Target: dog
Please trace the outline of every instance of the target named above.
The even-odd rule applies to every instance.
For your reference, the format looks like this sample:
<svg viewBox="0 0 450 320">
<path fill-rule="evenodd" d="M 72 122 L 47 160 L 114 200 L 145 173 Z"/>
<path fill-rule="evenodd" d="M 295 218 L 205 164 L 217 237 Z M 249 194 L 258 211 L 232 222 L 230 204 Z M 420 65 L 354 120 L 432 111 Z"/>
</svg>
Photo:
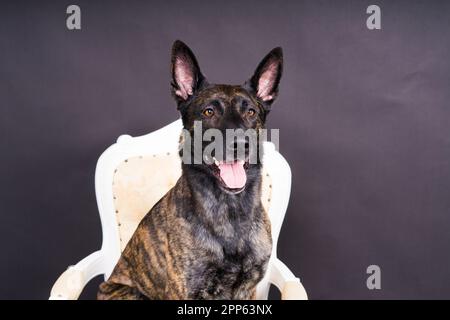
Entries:
<svg viewBox="0 0 450 320">
<path fill-rule="evenodd" d="M 102 299 L 256 299 L 256 286 L 265 274 L 272 250 L 271 227 L 267 213 L 261 204 L 262 163 L 259 155 L 255 164 L 248 161 L 250 150 L 248 140 L 236 139 L 231 143 L 225 142 L 224 148 L 234 154 L 238 146 L 244 144 L 244 157 L 225 161 L 182 163 L 182 174 L 176 184 L 149 212 L 140 223 L 123 252 L 109 279 L 100 285 L 97 298 Z M 269 52 L 259 64 L 251 78 L 242 85 L 230 85 L 210 84 L 200 70 L 196 57 L 187 45 L 178 40 L 173 43 L 171 60 L 172 92 L 181 115 L 185 132 L 193 136 L 196 122 L 202 124 L 202 130 L 215 129 L 224 133 L 228 129 L 261 129 L 265 127 L 266 118 L 277 95 L 283 66 L 282 48 L 278 47 Z M 187 139 L 180 139 L 180 156 L 183 156 L 183 145 Z M 256 150 L 261 151 L 262 143 L 258 141 Z"/>
</svg>

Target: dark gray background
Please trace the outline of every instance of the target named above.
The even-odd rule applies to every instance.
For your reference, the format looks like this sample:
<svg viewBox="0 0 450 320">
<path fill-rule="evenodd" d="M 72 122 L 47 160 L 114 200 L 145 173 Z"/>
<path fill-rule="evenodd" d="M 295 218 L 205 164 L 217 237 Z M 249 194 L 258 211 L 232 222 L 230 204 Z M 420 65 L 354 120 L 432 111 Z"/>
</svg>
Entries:
<svg viewBox="0 0 450 320">
<path fill-rule="evenodd" d="M 181 39 L 190 45 L 211 82 L 240 83 L 249 77 L 262 57 L 273 47 L 282 45 L 285 55 L 285 69 L 279 98 L 270 117 L 269 128 L 281 128 L 281 151 L 290 163 L 293 174 L 292 194 L 278 249 L 279 255 L 302 280 L 312 299 L 361 298 L 450 298 L 450 36 L 450 2 L 426 1 L 132 1 L 77 1 L 2 2 L 0 6 L 0 141 L 1 145 L 0 230 L 2 249 L 0 261 L 0 298 L 47 299 L 52 284 L 64 269 L 101 246 L 101 233 L 94 192 L 94 171 L 97 158 L 120 134 L 142 135 L 175 120 L 178 116 L 169 91 L 169 50 L 174 39 Z M 66 7 L 74 2 L 82 8 L 82 31 L 68 31 L 65 25 Z M 371 31 L 366 28 L 366 7 L 375 2 L 382 11 L 382 31 Z M 375 263 L 382 268 L 382 290 L 369 291 L 366 287 L 366 267 Z M 93 298 L 98 278 L 82 297 Z"/>
</svg>

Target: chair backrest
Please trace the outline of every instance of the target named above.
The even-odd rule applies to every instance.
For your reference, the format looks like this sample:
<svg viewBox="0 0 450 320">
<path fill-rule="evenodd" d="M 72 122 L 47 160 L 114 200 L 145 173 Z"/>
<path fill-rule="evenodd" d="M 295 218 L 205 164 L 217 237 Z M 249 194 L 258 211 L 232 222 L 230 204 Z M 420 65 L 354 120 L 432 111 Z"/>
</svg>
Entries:
<svg viewBox="0 0 450 320">
<path fill-rule="evenodd" d="M 178 155 L 179 141 L 182 128 L 180 119 L 160 129 L 140 137 L 133 137 L 126 135 L 120 136 L 117 142 L 106 150 L 99 158 L 96 169 L 95 185 L 97 201 L 101 219 L 103 236 L 102 250 L 106 263 L 105 278 L 109 277 L 122 251 L 143 217 L 163 195 L 173 187 L 181 174 L 181 161 Z M 262 202 L 269 214 L 272 226 L 273 250 L 272 256 L 276 258 L 276 248 L 278 237 L 290 196 L 291 174 L 289 166 L 285 160 L 275 149 L 274 144 L 265 141 L 265 152 L 263 162 L 263 183 Z"/>
</svg>

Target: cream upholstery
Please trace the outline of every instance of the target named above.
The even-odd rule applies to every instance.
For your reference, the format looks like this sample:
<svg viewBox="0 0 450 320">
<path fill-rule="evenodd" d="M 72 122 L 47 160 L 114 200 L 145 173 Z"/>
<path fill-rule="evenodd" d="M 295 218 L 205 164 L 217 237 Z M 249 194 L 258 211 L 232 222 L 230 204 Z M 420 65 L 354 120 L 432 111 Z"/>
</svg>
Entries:
<svg viewBox="0 0 450 320">
<path fill-rule="evenodd" d="M 121 250 L 123 250 L 143 217 L 145 216 L 154 205 L 159 200 L 174 186 L 181 174 L 181 162 L 177 153 L 164 153 L 162 154 L 141 156 L 129 158 L 124 161 L 115 169 L 112 188 L 115 209 L 120 239 L 120 244 Z M 268 212 L 271 194 L 271 178 L 265 171 L 263 177 L 262 202 Z"/>
</svg>

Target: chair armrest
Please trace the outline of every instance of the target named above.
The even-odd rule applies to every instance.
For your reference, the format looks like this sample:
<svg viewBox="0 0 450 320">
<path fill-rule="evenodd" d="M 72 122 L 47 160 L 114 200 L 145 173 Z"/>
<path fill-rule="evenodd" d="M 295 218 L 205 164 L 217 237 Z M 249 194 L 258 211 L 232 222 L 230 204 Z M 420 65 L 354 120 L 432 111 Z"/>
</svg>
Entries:
<svg viewBox="0 0 450 320">
<path fill-rule="evenodd" d="M 299 280 L 295 281 L 290 281 L 286 282 L 282 290 L 281 297 L 282 300 L 308 300 L 308 297 L 305 289 Z"/>
<path fill-rule="evenodd" d="M 77 300 L 85 286 L 91 279 L 100 274 L 104 273 L 103 256 L 101 251 L 96 251 L 82 260 L 74 266 L 71 266 L 64 272 L 60 276 L 54 284 L 51 291 L 49 300 Z"/>
<path fill-rule="evenodd" d="M 71 266 L 64 272 L 60 276 L 54 284 L 51 290 L 50 300 L 77 300 L 81 293 L 84 287 L 86 282 L 83 275 L 82 271 L 78 270 Z"/>
<path fill-rule="evenodd" d="M 276 286 L 282 293 L 281 298 L 283 300 L 307 300 L 308 298 L 307 294 L 305 289 L 301 283 L 299 278 L 295 277 L 295 276 L 284 263 L 277 258 L 275 258 L 272 263 L 270 274 L 270 282 Z"/>
</svg>

